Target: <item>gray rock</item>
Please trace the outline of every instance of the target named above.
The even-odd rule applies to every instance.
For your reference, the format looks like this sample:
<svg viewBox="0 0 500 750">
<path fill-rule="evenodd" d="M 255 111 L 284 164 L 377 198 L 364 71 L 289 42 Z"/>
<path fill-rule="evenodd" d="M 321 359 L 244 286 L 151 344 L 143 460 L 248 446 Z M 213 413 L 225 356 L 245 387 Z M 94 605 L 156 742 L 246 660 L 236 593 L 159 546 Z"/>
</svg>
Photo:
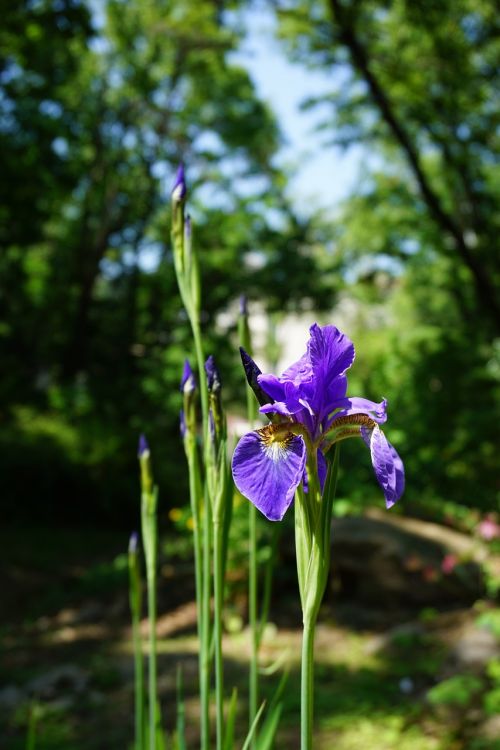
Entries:
<svg viewBox="0 0 500 750">
<path fill-rule="evenodd" d="M 15 708 L 23 702 L 25 697 L 23 691 L 14 685 L 8 685 L 0 690 L 0 710 L 10 711 Z"/>
<path fill-rule="evenodd" d="M 29 682 L 26 687 L 27 691 L 32 695 L 45 700 L 52 700 L 62 695 L 73 694 L 81 694 L 87 689 L 89 678 L 88 673 L 79 667 L 73 664 L 63 664 L 52 669 L 37 677 Z"/>
<path fill-rule="evenodd" d="M 368 516 L 334 519 L 332 527 L 332 573 L 331 584 L 339 595 L 346 599 L 353 598 L 367 605 L 394 607 L 401 606 L 460 606 L 472 603 L 485 592 L 481 566 L 474 559 L 476 548 L 473 541 L 466 535 L 439 525 L 393 515 L 371 512 Z"/>
<path fill-rule="evenodd" d="M 498 639 L 492 632 L 487 629 L 471 625 L 455 643 L 449 657 L 456 670 L 465 669 L 482 670 L 487 664 L 491 660 L 500 656 L 500 652 Z"/>
</svg>

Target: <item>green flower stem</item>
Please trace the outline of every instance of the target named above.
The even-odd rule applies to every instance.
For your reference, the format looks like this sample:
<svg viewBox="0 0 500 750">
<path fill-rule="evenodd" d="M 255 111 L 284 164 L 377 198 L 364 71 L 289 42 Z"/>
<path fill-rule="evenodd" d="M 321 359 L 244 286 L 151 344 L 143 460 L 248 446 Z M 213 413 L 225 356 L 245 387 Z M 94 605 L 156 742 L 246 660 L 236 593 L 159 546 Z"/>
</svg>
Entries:
<svg viewBox="0 0 500 750">
<path fill-rule="evenodd" d="M 149 738 L 150 750 L 155 750 L 156 746 L 157 712 L 157 678 L 156 639 L 156 574 L 148 576 L 148 606 L 149 628 Z"/>
<path fill-rule="evenodd" d="M 253 504 L 249 502 L 249 619 L 251 642 L 251 650 L 249 676 L 249 724 L 252 725 L 258 710 L 259 695 L 258 674 L 258 659 L 260 640 L 257 606 L 258 591 L 257 544 L 257 510 Z M 251 749 L 255 748 L 256 739 L 254 738 L 251 743 Z"/>
<path fill-rule="evenodd" d="M 197 612 L 197 629 L 200 646 L 198 653 L 199 668 L 200 712 L 200 722 L 201 746 L 202 750 L 208 750 L 210 740 L 209 733 L 209 699 L 204 678 L 204 652 L 202 646 L 204 614 L 203 603 L 203 548 L 201 506 L 203 492 L 202 487 L 198 453 L 194 436 L 190 435 L 186 441 L 186 451 L 188 462 L 191 510 L 193 521 L 193 533 L 195 568 L 195 581 Z"/>
<path fill-rule="evenodd" d="M 132 635 L 134 658 L 135 706 L 135 750 L 143 750 L 144 746 L 144 672 L 142 646 L 142 640 L 140 628 L 141 608 L 141 585 L 138 556 L 136 550 L 132 553 L 129 552 L 129 567 L 130 581 L 129 594 L 132 623 Z"/>
<path fill-rule="evenodd" d="M 310 454 L 307 467 L 309 484 L 309 490 L 306 495 L 301 487 L 296 493 L 295 508 L 295 527 L 297 570 L 303 617 L 303 629 L 301 679 L 301 750 L 312 750 L 312 737 L 314 694 L 314 637 L 317 618 L 327 581 L 330 557 L 330 530 L 333 501 L 335 494 L 338 471 L 339 451 L 337 445 L 328 457 L 328 471 L 323 492 L 321 492 L 318 475 L 316 453 Z"/>
<path fill-rule="evenodd" d="M 206 381 L 206 375 L 204 367 L 205 361 L 203 346 L 200 328 L 198 320 L 194 316 L 190 316 L 190 321 L 194 340 L 197 363 L 200 389 L 203 431 L 203 441 L 205 446 L 208 441 L 207 435 L 208 427 L 208 394 L 207 389 L 204 385 Z"/>
<path fill-rule="evenodd" d="M 142 641 L 140 633 L 140 629 L 139 620 L 133 617 L 132 628 L 134 656 L 135 692 L 135 740 L 136 750 L 142 750 L 144 739 L 144 677 L 142 647 Z"/>
<path fill-rule="evenodd" d="M 157 498 L 157 491 L 154 487 L 151 492 L 143 493 L 141 518 L 142 522 L 142 532 L 146 561 L 147 600 L 148 606 L 149 646 L 148 650 L 149 658 L 148 690 L 149 696 L 149 744 L 150 750 L 156 750 L 156 740 L 158 721 L 157 669 L 156 617 L 157 619 L 156 590 L 157 544 L 157 518 L 156 514 Z"/>
<path fill-rule="evenodd" d="M 202 551 L 203 555 L 202 594 L 201 610 L 202 616 L 202 628 L 200 640 L 200 648 L 202 655 L 202 665 L 200 698 L 202 727 L 204 731 L 201 744 L 202 750 L 209 750 L 210 744 L 210 720 L 209 716 L 210 702 L 211 650 L 212 635 L 211 630 L 211 541 L 210 537 L 211 531 L 211 508 L 207 492 L 205 490 L 204 501 L 204 514 L 202 526 Z"/>
<path fill-rule="evenodd" d="M 224 586 L 223 577 L 223 530 L 221 524 L 215 519 L 213 526 L 214 602 L 214 625 L 215 659 L 216 701 L 216 744 L 217 750 L 222 750 L 224 733 L 224 686 L 222 640 L 222 627 L 223 593 Z"/>
<path fill-rule="evenodd" d="M 249 534 L 248 538 L 249 550 L 249 588 L 248 592 L 249 606 L 250 650 L 249 681 L 249 729 L 253 724 L 258 711 L 259 701 L 259 683 L 258 660 L 261 637 L 264 625 L 263 618 L 259 624 L 258 605 L 258 572 L 257 549 L 257 510 L 253 504 L 249 502 Z M 245 304 L 238 320 L 238 331 L 241 345 L 251 357 L 252 354 L 252 346 L 248 312 Z M 256 408 L 255 395 L 247 383 L 246 389 L 247 411 L 247 418 L 252 428 L 256 418 Z M 250 747 L 255 750 L 257 738 L 254 731 Z"/>
<path fill-rule="evenodd" d="M 313 707 L 314 699 L 314 642 L 316 618 L 311 617 L 304 620 L 302 645 L 301 680 L 301 750 L 312 750 Z"/>
</svg>

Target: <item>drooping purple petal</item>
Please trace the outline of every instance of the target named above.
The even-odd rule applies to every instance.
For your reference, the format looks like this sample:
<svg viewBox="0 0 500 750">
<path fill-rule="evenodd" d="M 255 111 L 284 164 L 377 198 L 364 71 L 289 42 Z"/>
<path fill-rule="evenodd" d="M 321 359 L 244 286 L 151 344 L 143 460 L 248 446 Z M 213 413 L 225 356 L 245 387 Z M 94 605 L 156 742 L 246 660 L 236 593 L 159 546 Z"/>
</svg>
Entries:
<svg viewBox="0 0 500 750">
<path fill-rule="evenodd" d="M 392 445 L 387 440 L 383 432 L 377 426 L 370 430 L 362 428 L 361 433 L 365 442 L 370 450 L 372 465 L 377 479 L 383 490 L 386 502 L 386 507 L 390 508 L 397 502 L 403 493 L 405 485 L 405 478 L 403 462 Z"/>
<path fill-rule="evenodd" d="M 272 439 L 272 428 L 268 427 L 258 431 L 249 433 L 240 440 L 233 455 L 232 466 L 233 477 L 238 490 L 254 504 L 269 520 L 280 521 L 292 502 L 295 490 L 301 481 L 306 460 L 306 447 L 302 437 L 289 434 L 282 439 Z"/>
<path fill-rule="evenodd" d="M 379 403 L 364 398 L 356 397 L 339 399 L 332 403 L 332 409 L 340 409 L 340 411 L 336 412 L 330 421 L 329 425 L 336 419 L 340 417 L 356 414 L 365 414 L 379 424 L 384 424 L 387 420 L 387 415 L 386 410 L 388 401 L 384 399 Z"/>
<path fill-rule="evenodd" d="M 288 409 L 287 405 L 283 402 L 273 402 L 275 403 L 264 404 L 261 408 L 260 406 L 259 412 L 263 414 L 270 414 L 275 413 L 290 417 L 292 416 Z"/>
</svg>

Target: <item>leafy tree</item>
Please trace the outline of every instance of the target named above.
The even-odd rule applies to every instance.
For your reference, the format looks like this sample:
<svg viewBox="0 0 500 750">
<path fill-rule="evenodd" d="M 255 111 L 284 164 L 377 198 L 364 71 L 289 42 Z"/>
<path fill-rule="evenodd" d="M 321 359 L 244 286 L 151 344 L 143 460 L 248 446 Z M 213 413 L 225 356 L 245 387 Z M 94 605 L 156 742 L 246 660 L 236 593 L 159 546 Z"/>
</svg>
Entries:
<svg viewBox="0 0 500 750">
<path fill-rule="evenodd" d="M 281 136 L 270 111 L 256 96 L 249 74 L 231 57 L 239 42 L 237 4 L 226 11 L 219 3 L 184 0 L 180 3 L 108 0 L 96 9 L 85 2 L 42 0 L 14 6 L 6 15 L 1 37 L 4 49 L 0 133 L 9 181 L 3 196 L 1 354 L 6 373 L 0 389 L 0 403 L 10 430 L 4 433 L 3 469 L 13 496 L 29 496 L 16 456 L 23 454 L 26 464 L 39 462 L 49 466 L 39 494 L 52 497 L 60 511 L 87 514 L 89 501 L 112 509 L 116 497 L 134 497 L 134 452 L 138 433 L 145 428 L 154 446 L 170 446 L 159 470 L 162 483 L 180 484 L 178 466 L 183 465 L 176 414 L 180 404 L 178 385 L 183 359 L 189 352 L 189 336 L 175 284 L 169 240 L 169 193 L 174 171 L 180 159 L 187 164 L 196 241 L 203 250 L 205 318 L 211 320 L 242 292 L 263 295 L 271 308 L 292 307 L 319 291 L 324 303 L 329 298 L 310 270 L 314 258 L 309 249 L 310 224 L 298 222 L 282 197 L 283 177 L 271 164 Z M 230 343 L 223 337 L 212 346 L 224 358 Z M 258 256 L 258 270 L 250 261 Z M 274 225 L 268 220 L 273 207 Z"/>
<path fill-rule="evenodd" d="M 408 467 L 410 497 L 427 493 L 485 507 L 495 507 L 495 406 L 497 399 L 494 337 L 498 330 L 498 212 L 493 208 L 498 202 L 500 184 L 494 156 L 498 143 L 495 101 L 498 89 L 498 19 L 493 2 L 433 2 L 326 0 L 322 3 L 294 0 L 278 5 L 281 36 L 293 58 L 311 66 L 334 72 L 331 94 L 307 101 L 306 106 L 326 105 L 329 114 L 322 127 L 330 143 L 345 146 L 362 143 L 371 157 L 357 193 L 347 201 L 333 230 L 337 253 L 342 258 L 345 276 L 358 280 L 349 292 L 358 302 L 358 323 L 367 367 L 358 376 L 374 397 L 382 392 L 391 397 L 391 424 L 405 436 L 400 444 Z"/>
</svg>

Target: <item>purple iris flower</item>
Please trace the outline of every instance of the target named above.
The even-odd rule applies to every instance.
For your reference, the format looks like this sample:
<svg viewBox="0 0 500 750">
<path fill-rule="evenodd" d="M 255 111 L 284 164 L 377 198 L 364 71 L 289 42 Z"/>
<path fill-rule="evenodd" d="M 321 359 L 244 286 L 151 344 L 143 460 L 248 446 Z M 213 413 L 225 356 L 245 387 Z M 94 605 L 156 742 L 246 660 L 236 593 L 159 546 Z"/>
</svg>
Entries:
<svg viewBox="0 0 500 750">
<path fill-rule="evenodd" d="M 326 475 L 327 468 L 324 454 L 334 442 L 353 436 L 361 436 L 369 448 L 375 475 L 384 492 L 387 507 L 391 507 L 402 495 L 404 488 L 404 467 L 400 458 L 379 427 L 386 421 L 386 400 L 376 403 L 366 399 L 346 396 L 347 382 L 346 372 L 353 363 L 355 355 L 354 346 L 347 336 L 332 325 L 323 327 L 314 324 L 311 328 L 306 353 L 279 377 L 271 374 L 258 374 L 255 381 L 272 402 L 261 405 L 260 412 L 272 416 L 273 423 L 246 435 L 239 441 L 233 456 L 232 469 L 236 487 L 270 520 L 281 520 L 292 502 L 296 489 L 302 481 L 307 492 L 306 464 L 316 472 L 322 488 Z M 248 374 L 251 365 L 247 362 L 245 368 Z"/>
</svg>

